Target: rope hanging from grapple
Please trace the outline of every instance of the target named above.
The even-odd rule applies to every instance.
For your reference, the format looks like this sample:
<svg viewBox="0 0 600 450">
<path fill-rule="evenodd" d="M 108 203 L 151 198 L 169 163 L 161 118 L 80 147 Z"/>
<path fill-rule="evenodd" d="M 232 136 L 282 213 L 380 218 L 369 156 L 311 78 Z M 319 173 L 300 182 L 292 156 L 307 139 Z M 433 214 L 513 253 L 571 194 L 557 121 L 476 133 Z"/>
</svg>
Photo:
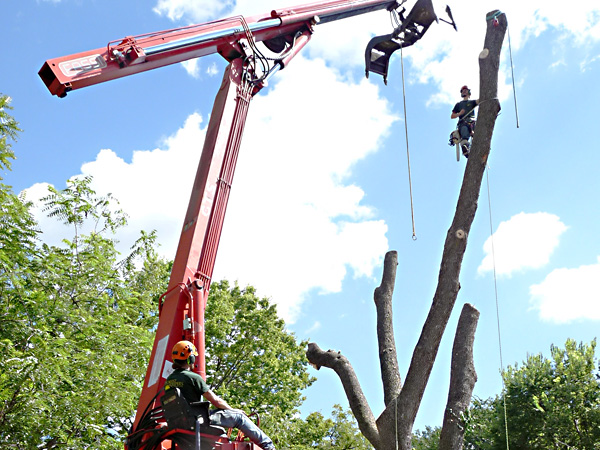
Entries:
<svg viewBox="0 0 600 450">
<path fill-rule="evenodd" d="M 412 188 L 411 174 L 410 159 L 409 146 L 408 135 L 407 118 L 406 107 L 405 84 L 404 77 L 403 56 L 402 47 L 400 48 L 401 54 L 401 70 L 402 76 L 403 98 L 404 111 L 405 133 L 406 140 L 407 158 L 408 173 L 409 189 L 411 209 L 412 231 L 412 239 L 417 240 L 415 228 L 414 211 Z"/>
</svg>

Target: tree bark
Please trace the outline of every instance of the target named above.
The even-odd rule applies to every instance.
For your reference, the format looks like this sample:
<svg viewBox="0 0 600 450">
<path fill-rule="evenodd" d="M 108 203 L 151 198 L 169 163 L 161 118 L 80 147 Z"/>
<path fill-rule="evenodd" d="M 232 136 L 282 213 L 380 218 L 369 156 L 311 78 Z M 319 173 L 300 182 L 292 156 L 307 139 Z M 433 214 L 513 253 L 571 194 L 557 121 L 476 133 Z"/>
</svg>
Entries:
<svg viewBox="0 0 600 450">
<path fill-rule="evenodd" d="M 473 391 L 477 378 L 473 358 L 473 348 L 475 333 L 479 317 L 479 311 L 469 304 L 465 304 L 460 316 L 455 337 L 452 353 L 451 373 L 448 400 L 445 412 L 438 450 L 462 450 L 465 428 L 464 413 L 468 409 Z"/>
<path fill-rule="evenodd" d="M 374 298 L 377 314 L 377 332 L 381 373 L 384 395 L 384 402 L 386 406 L 395 399 L 401 389 L 401 379 L 398 364 L 393 328 L 392 300 L 397 266 L 397 251 L 390 251 L 385 256 L 383 273 L 381 285 L 375 289 Z"/>
<path fill-rule="evenodd" d="M 306 355 L 310 363 L 318 370 L 323 366 L 333 369 L 340 378 L 351 408 L 359 426 L 360 431 L 371 444 L 377 449 L 382 449 L 379 433 L 374 416 L 369 406 L 353 368 L 349 361 L 340 352 L 332 350 L 324 351 L 315 343 L 309 343 Z"/>
<path fill-rule="evenodd" d="M 466 167 L 453 221 L 446 236 L 438 278 L 438 284 L 429 313 L 414 351 L 403 387 L 400 386 L 400 375 L 395 376 L 396 367 L 381 368 L 384 385 L 385 409 L 377 419 L 374 427 L 371 421 L 372 414 L 349 362 L 344 358 L 343 371 L 330 357 L 329 365 L 317 362 L 310 343 L 307 355 L 310 362 L 333 368 L 340 377 L 352 375 L 355 379 L 352 383 L 342 380 L 352 410 L 364 435 L 377 450 L 388 450 L 394 448 L 397 441 L 399 450 L 410 450 L 413 425 L 446 327 L 460 289 L 459 275 L 469 234 L 475 215 L 483 176 L 490 150 L 493 131 L 500 106 L 497 96 L 498 75 L 501 47 L 507 27 L 506 15 L 494 11 L 488 13 L 487 28 L 483 51 L 479 54 L 480 76 L 480 107 L 471 151 Z M 380 356 L 385 358 L 389 365 L 392 353 L 390 343 L 394 341 L 393 330 L 391 326 L 391 301 L 384 298 L 392 293 L 383 289 L 392 285 L 394 280 L 385 278 L 393 275 L 388 266 L 384 273 L 383 285 L 375 292 L 378 318 L 378 333 Z M 395 401 L 390 401 L 390 394 L 401 387 Z M 386 267 L 392 257 L 388 254 L 386 258 Z M 356 395 L 355 388 L 359 390 L 360 395 Z"/>
</svg>

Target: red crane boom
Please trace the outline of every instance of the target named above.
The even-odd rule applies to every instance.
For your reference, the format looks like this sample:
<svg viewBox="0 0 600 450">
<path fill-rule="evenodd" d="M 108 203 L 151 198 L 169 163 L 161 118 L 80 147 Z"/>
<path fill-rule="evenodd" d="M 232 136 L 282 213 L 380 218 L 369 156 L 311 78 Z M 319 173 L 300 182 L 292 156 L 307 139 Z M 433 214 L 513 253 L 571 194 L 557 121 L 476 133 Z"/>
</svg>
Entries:
<svg viewBox="0 0 600 450">
<path fill-rule="evenodd" d="M 40 76 L 52 94 L 63 98 L 69 91 L 192 59 L 218 52 L 230 62 L 242 55 L 239 48 L 239 41 L 250 38 L 257 42 L 270 42 L 275 46 L 281 45 L 283 39 L 290 40 L 298 31 L 309 28 L 316 22 L 325 23 L 377 10 L 393 7 L 397 2 L 388 0 L 333 0 L 274 10 L 270 13 L 246 18 L 239 16 L 191 26 L 124 38 L 125 39 L 109 42 L 106 47 L 48 60 L 39 71 Z"/>
</svg>

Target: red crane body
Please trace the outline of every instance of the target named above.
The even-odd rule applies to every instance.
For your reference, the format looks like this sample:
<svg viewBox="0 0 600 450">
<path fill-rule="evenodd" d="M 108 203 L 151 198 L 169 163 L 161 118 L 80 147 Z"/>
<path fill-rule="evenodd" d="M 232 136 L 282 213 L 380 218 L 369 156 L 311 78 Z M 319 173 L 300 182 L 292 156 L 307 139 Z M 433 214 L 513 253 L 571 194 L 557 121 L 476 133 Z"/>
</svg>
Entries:
<svg viewBox="0 0 600 450">
<path fill-rule="evenodd" d="M 159 307 L 160 315 L 154 343 L 133 427 L 142 435 L 146 425 L 140 423 L 145 413 L 155 405 L 171 368 L 170 353 L 175 343 L 183 339 L 193 342 L 200 352 L 194 371 L 206 378 L 204 346 L 204 313 L 228 199 L 250 100 L 263 87 L 266 78 L 285 66 L 309 40 L 315 25 L 383 9 L 391 10 L 399 6 L 395 0 L 330 0 L 294 7 L 274 10 L 270 13 L 245 19 L 241 16 L 109 42 L 106 47 L 48 60 L 38 73 L 52 94 L 63 98 L 70 91 L 218 52 L 229 62 L 214 104 L 171 275 L 167 292 L 161 296 Z M 266 73 L 259 74 L 249 62 L 255 56 L 253 43 L 260 41 L 272 51 L 283 54 Z M 246 442 L 230 442 L 225 438 L 215 438 L 222 450 L 253 449 L 253 444 Z M 143 444 L 137 447 L 125 445 L 128 449 L 155 448 Z M 170 441 L 166 440 L 157 448 L 171 448 Z M 161 424 L 154 420 L 154 429 Z"/>
</svg>

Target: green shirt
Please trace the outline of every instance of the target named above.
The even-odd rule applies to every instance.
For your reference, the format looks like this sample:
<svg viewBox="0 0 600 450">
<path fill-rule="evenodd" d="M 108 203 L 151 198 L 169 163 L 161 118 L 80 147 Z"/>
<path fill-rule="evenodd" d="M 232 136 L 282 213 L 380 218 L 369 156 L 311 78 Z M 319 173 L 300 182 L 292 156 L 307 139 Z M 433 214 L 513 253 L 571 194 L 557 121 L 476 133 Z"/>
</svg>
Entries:
<svg viewBox="0 0 600 450">
<path fill-rule="evenodd" d="M 199 375 L 187 369 L 176 369 L 173 373 L 169 375 L 165 383 L 165 391 L 174 388 L 179 388 L 182 396 L 190 403 L 202 401 L 202 394 L 210 390 L 203 378 Z"/>
</svg>

